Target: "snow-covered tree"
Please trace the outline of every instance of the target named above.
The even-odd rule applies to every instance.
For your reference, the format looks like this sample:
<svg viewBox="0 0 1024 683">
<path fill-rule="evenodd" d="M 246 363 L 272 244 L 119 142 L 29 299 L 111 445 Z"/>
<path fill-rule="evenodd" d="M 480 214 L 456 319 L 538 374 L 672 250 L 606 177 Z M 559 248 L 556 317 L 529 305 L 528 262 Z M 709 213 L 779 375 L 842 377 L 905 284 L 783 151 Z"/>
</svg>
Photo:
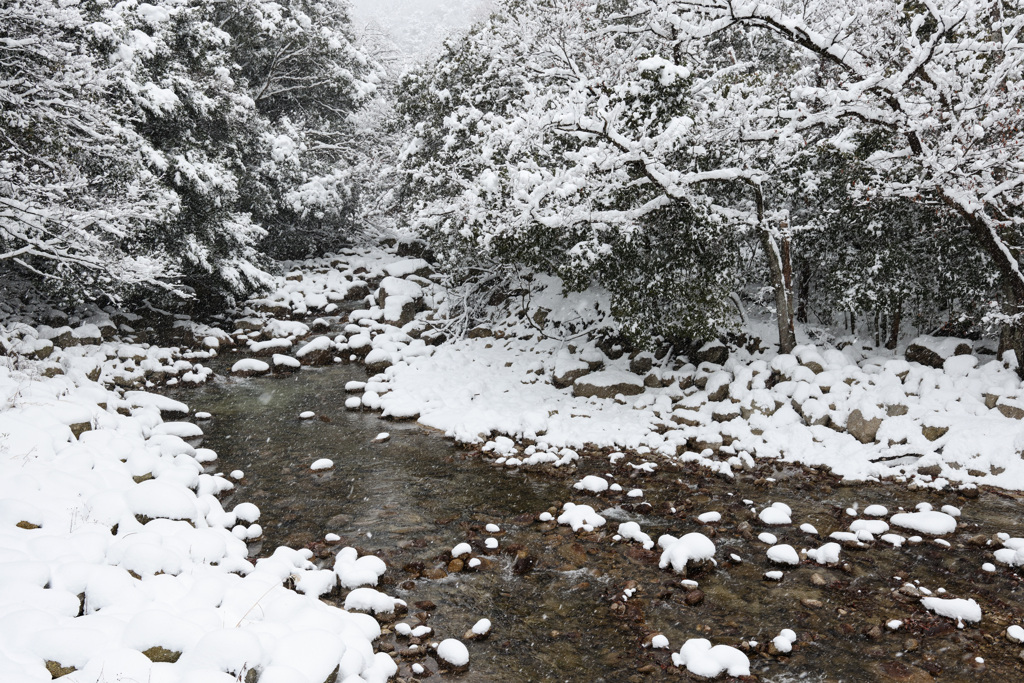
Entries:
<svg viewBox="0 0 1024 683">
<path fill-rule="evenodd" d="M 0 7 L 0 49 L 5 57 L 0 67 L 0 124 L 5 140 L 0 152 L 0 241 L 3 261 L 37 275 L 60 276 L 73 283 L 112 287 L 136 284 L 171 286 L 181 293 L 198 292 L 206 304 L 245 294 L 267 281 L 265 252 L 302 254 L 344 243 L 352 234 L 359 175 L 371 154 L 352 116 L 373 93 L 377 76 L 367 59 L 352 46 L 346 4 L 340 0 L 296 1 L 284 5 L 256 0 L 62 3 L 55 0 L 20 0 Z"/>
<path fill-rule="evenodd" d="M 284 5 L 267 0 L 236 0 L 214 5 L 217 26 L 231 34 L 230 57 L 239 68 L 236 77 L 268 123 L 269 154 L 261 168 L 262 182 L 252 193 L 253 213 L 270 233 L 263 244 L 274 255 L 302 256 L 339 245 L 353 233 L 364 167 L 379 151 L 373 144 L 372 131 L 358 123 L 359 110 L 375 99 L 381 76 L 380 70 L 353 42 L 347 0 L 295 0 Z"/>
<path fill-rule="evenodd" d="M 667 267 L 717 252 L 724 261 L 753 244 L 765 266 L 742 274 L 746 286 L 770 285 L 782 351 L 794 346 L 794 242 L 833 246 L 818 265 L 837 268 L 820 289 L 839 310 L 869 308 L 899 324 L 902 302 L 918 296 L 906 284 L 904 265 L 995 268 L 1009 294 L 1008 329 L 1023 329 L 1017 307 L 1024 290 L 1016 252 L 1024 245 L 1022 217 L 1022 50 L 1018 40 L 1024 20 L 1016 3 L 988 0 L 925 3 L 800 1 L 638 0 L 592 4 L 565 0 L 520 0 L 503 3 L 492 20 L 444 54 L 432 71 L 410 82 L 408 115 L 417 130 L 406 151 L 423 227 L 443 252 L 496 254 L 537 255 L 597 278 L 626 243 L 648 258 L 647 279 L 656 283 Z M 693 288 L 718 281 L 717 295 L 690 299 L 712 329 L 722 324 L 713 304 L 739 280 L 730 266 L 717 271 L 686 273 Z M 991 276 L 945 278 L 946 304 L 974 302 L 992 294 Z M 670 251 L 650 239 L 671 234 L 676 258 L 660 258 Z M 848 175 L 821 163 L 832 155 Z M 931 259 L 911 256 L 930 253 L 920 243 L 932 237 Z M 977 249 L 960 249 L 966 230 Z M 902 230 L 883 229 L 896 218 Z M 808 249 L 797 249 L 806 266 Z"/>
<path fill-rule="evenodd" d="M 1007 297 L 1007 341 L 1020 358 L 1024 347 L 1024 327 L 1020 307 L 1024 302 L 1024 279 L 1018 252 L 1024 244 L 1024 153 L 1024 47 L 1021 43 L 1024 15 L 1019 2 L 1008 0 L 936 0 L 929 2 L 834 3 L 825 0 L 756 2 L 733 0 L 703 0 L 684 2 L 661 0 L 642 4 L 629 14 L 632 18 L 666 11 L 687 41 L 703 42 L 739 27 L 763 30 L 818 62 L 815 81 L 792 90 L 789 97 L 762 111 L 752 135 L 765 139 L 802 139 L 843 149 L 871 149 L 865 160 L 873 176 L 861 186 L 851 188 L 864 202 L 900 198 L 946 205 L 959 217 L 1000 274 Z"/>
<path fill-rule="evenodd" d="M 149 170 L 148 145 L 124 121 L 125 110 L 105 99 L 118 70 L 85 47 L 103 30 L 81 6 L 42 0 L 18 0 L 0 5 L 0 250 L 0 262 L 21 273 L 61 284 L 71 282 L 96 294 L 134 285 L 166 287 L 176 274 L 173 260 L 165 253 L 139 247 L 156 234 L 162 222 L 176 209 L 176 197 L 163 189 Z"/>
</svg>

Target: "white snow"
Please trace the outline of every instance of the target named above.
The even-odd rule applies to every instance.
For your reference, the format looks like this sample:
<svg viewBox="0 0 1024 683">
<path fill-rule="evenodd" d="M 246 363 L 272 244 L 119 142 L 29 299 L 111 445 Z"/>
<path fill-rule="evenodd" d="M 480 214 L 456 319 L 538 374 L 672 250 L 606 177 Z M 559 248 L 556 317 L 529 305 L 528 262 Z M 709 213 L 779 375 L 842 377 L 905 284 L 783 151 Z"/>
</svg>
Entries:
<svg viewBox="0 0 1024 683">
<path fill-rule="evenodd" d="M 395 612 L 396 599 L 374 589 L 366 587 L 354 588 L 346 597 L 344 604 L 344 609 L 368 612 L 376 614 L 383 613 L 389 614 Z"/>
<path fill-rule="evenodd" d="M 750 676 L 750 664 L 746 655 L 741 651 L 733 647 L 721 644 L 712 646 L 710 641 L 702 638 L 686 640 L 679 653 L 672 654 L 672 661 L 675 666 L 684 667 L 693 674 L 709 678 L 713 678 L 725 673 L 731 676 Z"/>
<path fill-rule="evenodd" d="M 895 514 L 889 519 L 893 525 L 932 535 L 941 535 L 952 533 L 956 528 L 957 524 L 955 518 L 945 513 L 931 510 L 926 510 L 910 513 L 901 513 Z"/>
<path fill-rule="evenodd" d="M 471 553 L 472 549 L 469 543 L 462 542 L 456 545 L 451 551 L 451 556 L 455 558 Z"/>
<path fill-rule="evenodd" d="M 583 530 L 588 532 L 604 525 L 606 522 L 605 518 L 600 515 L 589 505 L 579 505 L 569 502 L 564 504 L 562 513 L 557 519 L 557 523 L 568 525 L 575 531 Z"/>
<path fill-rule="evenodd" d="M 640 542 L 644 548 L 649 550 L 655 546 L 654 542 L 650 536 L 642 531 L 640 526 L 637 522 L 631 521 L 619 523 L 617 533 L 624 539 Z"/>
<path fill-rule="evenodd" d="M 787 504 L 777 502 L 759 512 L 759 518 L 763 523 L 771 525 L 786 525 L 791 524 L 791 510 Z"/>
<path fill-rule="evenodd" d="M 316 471 L 324 470 L 333 468 L 334 464 L 333 460 L 325 458 L 321 458 L 316 460 L 311 464 L 310 469 Z"/>
<path fill-rule="evenodd" d="M 711 511 L 700 514 L 697 518 L 701 523 L 708 524 L 718 522 L 721 520 L 721 513 L 715 511 Z"/>
<path fill-rule="evenodd" d="M 313 411 L 305 411 L 299 414 L 300 419 L 306 420 L 314 418 L 317 414 Z"/>
<path fill-rule="evenodd" d="M 122 395 L 86 378 L 86 356 L 67 358 L 67 374 L 55 377 L 29 376 L 0 366 L 0 393 L 7 405 L 0 411 L 0 433 L 5 434 L 0 462 L 0 527 L 0 603 L 0 679 L 29 683 L 51 679 L 43 664 L 47 658 L 78 669 L 67 681 L 233 681 L 258 662 L 267 683 L 323 681 L 337 668 L 345 677 L 381 683 L 398 671 L 392 658 L 372 651 L 381 629 L 373 617 L 332 607 L 317 598 L 338 583 L 334 572 L 316 569 L 306 552 L 280 548 L 253 564 L 245 542 L 262 536 L 257 506 L 244 501 L 225 511 L 219 496 L 235 487 L 230 478 L 204 473 L 203 464 L 217 461 L 217 454 L 207 448 L 194 448 L 182 439 L 201 435 L 201 430 L 188 423 L 163 423 L 161 413 L 189 414 L 186 404 L 146 392 L 130 391 Z M 154 664 L 140 652 L 157 645 L 182 654 L 178 662 Z M 75 439 L 63 419 L 80 415 L 93 427 Z M 122 362 L 116 351 L 101 361 L 106 370 Z M 13 526 L 24 520 L 39 528 L 20 529 Z M 286 578 L 293 577 L 295 591 L 285 587 Z M 144 473 L 155 478 L 136 481 Z M 153 368 L 168 367 L 165 359 Z"/>
<path fill-rule="evenodd" d="M 604 478 L 592 475 L 587 475 L 581 481 L 577 482 L 573 485 L 573 489 L 587 491 L 594 493 L 600 493 L 606 491 L 609 486 L 608 481 Z"/>
<path fill-rule="evenodd" d="M 796 565 L 800 563 L 800 559 L 798 553 L 791 545 L 785 544 L 779 544 L 771 547 L 767 549 L 766 554 L 771 561 L 782 564 Z"/>
<path fill-rule="evenodd" d="M 938 614 L 958 621 L 979 622 L 983 616 L 980 605 L 974 599 L 962 599 L 958 598 L 946 599 L 934 597 L 926 597 L 921 599 L 921 603 L 925 608 Z"/>
<path fill-rule="evenodd" d="M 797 637 L 794 631 L 790 629 L 782 629 L 779 635 L 774 638 L 772 642 L 778 652 L 784 654 L 792 652 L 792 646 L 796 641 Z"/>
<path fill-rule="evenodd" d="M 821 565 L 838 563 L 840 554 L 841 546 L 839 543 L 830 542 L 825 544 L 819 548 L 807 550 L 807 556 Z"/>
<path fill-rule="evenodd" d="M 876 504 L 872 504 L 864 508 L 864 515 L 872 517 L 885 517 L 888 513 L 888 509 L 884 506 Z"/>
<path fill-rule="evenodd" d="M 386 570 L 386 565 L 382 559 L 372 555 L 366 555 L 360 558 L 356 549 L 351 547 L 344 547 L 336 556 L 334 570 L 342 587 L 347 588 L 356 588 L 362 586 L 376 586 L 379 578 Z"/>
<path fill-rule="evenodd" d="M 235 373 L 245 372 L 262 373 L 269 372 L 270 366 L 265 362 L 258 359 L 241 359 L 232 366 L 231 371 Z"/>
<path fill-rule="evenodd" d="M 450 638 L 442 641 L 438 644 L 437 650 L 437 654 L 439 658 L 454 667 L 463 667 L 469 663 L 469 651 L 461 641 Z"/>
<path fill-rule="evenodd" d="M 676 572 L 680 573 L 684 572 L 688 563 L 695 561 L 703 561 L 712 560 L 716 550 L 714 543 L 705 535 L 698 533 L 690 533 L 679 538 L 666 534 L 659 537 L 658 545 L 663 551 L 659 561 L 659 567 L 663 569 L 670 567 Z"/>
<path fill-rule="evenodd" d="M 1024 629 L 1019 625 L 1014 624 L 1007 627 L 1006 634 L 1011 641 L 1019 643 L 1024 643 Z"/>
<path fill-rule="evenodd" d="M 256 523 L 260 517 L 260 512 L 257 506 L 248 502 L 243 502 L 234 506 L 232 513 L 235 519 L 249 523 Z"/>
<path fill-rule="evenodd" d="M 492 624 L 490 620 L 486 618 L 482 618 L 475 623 L 471 629 L 471 632 L 479 636 L 487 635 L 490 631 L 492 627 Z"/>
<path fill-rule="evenodd" d="M 668 638 L 664 635 L 659 633 L 654 635 L 651 640 L 651 647 L 654 649 L 668 649 L 670 645 Z"/>
</svg>

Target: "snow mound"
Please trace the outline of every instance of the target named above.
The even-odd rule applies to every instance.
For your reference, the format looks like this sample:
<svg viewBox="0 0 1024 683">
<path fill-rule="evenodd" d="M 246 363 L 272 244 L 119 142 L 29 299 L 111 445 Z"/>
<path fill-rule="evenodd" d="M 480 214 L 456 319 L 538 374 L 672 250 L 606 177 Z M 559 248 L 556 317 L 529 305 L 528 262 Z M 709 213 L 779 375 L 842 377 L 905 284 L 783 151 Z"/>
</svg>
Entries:
<svg viewBox="0 0 1024 683">
<path fill-rule="evenodd" d="M 830 542 L 825 544 L 819 548 L 807 550 L 807 556 L 821 565 L 838 563 L 840 554 L 841 546 L 839 543 Z"/>
<path fill-rule="evenodd" d="M 618 535 L 625 539 L 642 543 L 644 549 L 650 550 L 655 546 L 654 542 L 650 536 L 641 530 L 640 526 L 637 522 L 629 521 L 620 524 L 617 531 Z"/>
<path fill-rule="evenodd" d="M 745 654 L 736 648 L 725 645 L 712 645 L 708 639 L 688 639 L 679 652 L 672 655 L 672 661 L 675 666 L 684 667 L 693 674 L 709 678 L 715 678 L 725 673 L 731 676 L 750 676 L 750 665 L 749 660 Z"/>
<path fill-rule="evenodd" d="M 774 562 L 781 564 L 797 565 L 801 562 L 798 553 L 791 545 L 785 544 L 781 544 L 770 547 L 766 552 L 769 559 Z"/>
<path fill-rule="evenodd" d="M 584 477 L 581 481 L 574 483 L 573 488 L 577 490 L 588 491 L 594 493 L 600 493 L 608 490 L 609 486 L 608 481 L 601 477 L 593 475 L 589 475 Z"/>
<path fill-rule="evenodd" d="M 663 549 L 659 563 L 659 567 L 664 569 L 670 566 L 676 572 L 683 573 L 688 563 L 711 560 L 716 552 L 715 544 L 705 535 L 698 533 L 689 533 L 680 538 L 677 538 L 667 534 L 661 536 L 658 541 L 658 546 Z"/>
<path fill-rule="evenodd" d="M 356 588 L 362 586 L 373 586 L 377 585 L 379 577 L 386 572 L 386 564 L 379 558 L 370 554 L 359 558 L 356 548 L 344 547 L 337 555 L 333 569 L 338 576 L 339 581 L 344 588 Z"/>
<path fill-rule="evenodd" d="M 361 587 L 353 589 L 346 597 L 344 604 L 346 610 L 369 612 L 376 614 L 384 613 L 389 614 L 395 612 L 395 607 L 400 601 L 372 588 Z"/>
<path fill-rule="evenodd" d="M 759 512 L 759 518 L 763 523 L 771 525 L 787 525 L 792 523 L 791 516 L 792 513 L 790 507 L 783 503 L 777 502 Z"/>
<path fill-rule="evenodd" d="M 472 633 L 478 636 L 484 636 L 490 632 L 492 625 L 490 620 L 486 618 L 479 619 L 471 629 Z"/>
<path fill-rule="evenodd" d="M 794 631 L 790 629 L 782 629 L 779 635 L 774 638 L 772 642 L 775 648 L 779 653 L 786 654 L 792 652 L 792 646 L 796 641 L 797 637 Z"/>
<path fill-rule="evenodd" d="M 910 513 L 901 513 L 895 514 L 889 519 L 893 525 L 932 535 L 942 535 L 954 532 L 958 523 L 955 518 L 945 513 L 932 510 L 927 510 Z"/>
<path fill-rule="evenodd" d="M 604 525 L 606 522 L 605 518 L 600 515 L 589 505 L 579 505 L 569 502 L 564 504 L 562 513 L 557 519 L 557 523 L 568 525 L 575 531 L 583 530 L 588 532 Z"/>
<path fill-rule="evenodd" d="M 926 597 L 921 600 L 922 605 L 927 609 L 939 615 L 953 619 L 975 623 L 980 621 L 982 617 L 982 612 L 978 603 L 972 599 L 946 599 L 934 597 Z"/>
<path fill-rule="evenodd" d="M 469 661 L 469 653 L 467 648 L 461 641 L 449 638 L 442 641 L 437 648 L 437 654 L 440 659 L 452 666 L 458 668 L 468 665 Z"/>
</svg>

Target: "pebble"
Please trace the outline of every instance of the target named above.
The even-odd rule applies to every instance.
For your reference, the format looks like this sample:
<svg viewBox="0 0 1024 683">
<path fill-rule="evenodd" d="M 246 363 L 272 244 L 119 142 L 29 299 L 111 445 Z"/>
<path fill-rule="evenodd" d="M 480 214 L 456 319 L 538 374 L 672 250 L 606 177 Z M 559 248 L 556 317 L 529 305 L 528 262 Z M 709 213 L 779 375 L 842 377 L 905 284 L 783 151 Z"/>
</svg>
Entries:
<svg viewBox="0 0 1024 683">
<path fill-rule="evenodd" d="M 689 606 L 695 606 L 701 604 L 704 600 L 705 596 L 704 592 L 698 589 L 695 589 L 687 592 L 684 597 L 684 602 Z"/>
<path fill-rule="evenodd" d="M 805 607 L 817 609 L 823 607 L 823 603 L 819 600 L 810 598 L 805 598 L 800 601 Z"/>
<path fill-rule="evenodd" d="M 818 573 L 813 573 L 810 580 L 813 585 L 820 587 L 827 585 L 827 581 L 822 575 Z"/>
</svg>

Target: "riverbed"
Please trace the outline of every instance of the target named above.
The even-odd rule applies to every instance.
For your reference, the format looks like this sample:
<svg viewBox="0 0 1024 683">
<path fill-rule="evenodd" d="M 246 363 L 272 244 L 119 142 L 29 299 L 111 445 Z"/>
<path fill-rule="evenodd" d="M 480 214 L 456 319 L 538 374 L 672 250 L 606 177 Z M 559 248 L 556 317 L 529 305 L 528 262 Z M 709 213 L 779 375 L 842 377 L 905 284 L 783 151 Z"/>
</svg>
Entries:
<svg viewBox="0 0 1024 683">
<path fill-rule="evenodd" d="M 605 451 L 586 452 L 570 469 L 521 471 L 496 466 L 487 454 L 460 446 L 414 423 L 381 420 L 372 413 L 345 411 L 345 383 L 366 378 L 359 365 L 341 365 L 288 376 L 222 380 L 180 394 L 194 409 L 214 415 L 202 424 L 205 445 L 220 454 L 215 470 L 245 472 L 228 501 L 251 501 L 261 508 L 264 537 L 249 547 L 253 556 L 266 555 L 279 545 L 310 548 L 324 567 L 333 566 L 333 553 L 348 545 L 383 558 L 389 567 L 378 588 L 409 603 L 399 621 L 430 626 L 434 632 L 420 642 L 397 636 L 388 620 L 380 646 L 399 660 L 399 677 L 411 678 L 414 662 L 426 668 L 419 679 L 440 680 L 437 664 L 425 646 L 428 639 L 459 638 L 481 617 L 494 623 L 490 638 L 469 644 L 472 664 L 459 681 L 655 681 L 677 671 L 669 656 L 690 638 L 706 638 L 745 649 L 760 680 L 1015 680 L 1024 677 L 1020 645 L 1008 641 L 1002 631 L 1023 617 L 1019 571 L 1003 567 L 982 571 L 998 544 L 997 531 L 1024 537 L 1020 500 L 1006 493 L 982 490 L 976 498 L 891 484 L 853 484 L 801 466 L 764 464 L 729 479 L 668 459 L 628 454 L 613 464 Z M 870 504 L 910 509 L 922 502 L 959 507 L 963 513 L 947 547 L 928 538 L 896 548 L 882 541 L 844 546 L 839 562 L 824 567 L 806 560 L 796 567 L 769 563 L 760 534 L 767 532 L 799 549 L 819 547 Z M 683 577 L 658 568 L 659 551 L 612 538 L 622 521 L 636 521 L 651 537 L 700 531 L 715 540 L 717 563 Z M 986 613 L 980 624 L 958 624 L 925 610 L 908 582 L 941 595 L 978 599 Z M 609 520 L 605 526 L 587 534 L 537 518 L 569 501 L 590 504 Z M 792 507 L 792 525 L 765 526 L 753 511 L 780 500 Z M 590 473 L 618 482 L 623 490 L 593 495 L 573 490 L 571 484 Z M 482 564 L 474 571 L 451 561 L 451 548 L 468 541 Z M 775 653 L 768 644 L 786 627 L 798 634 L 792 654 Z M 721 522 L 703 525 L 694 518 L 707 510 L 721 512 Z M 651 635 L 667 635 L 671 650 L 649 648 Z M 309 465 L 324 457 L 335 462 L 332 469 L 313 472 Z M 771 569 L 784 571 L 780 582 L 764 578 Z M 801 522 L 815 525 L 818 536 L 799 530 Z M 498 548 L 486 548 L 486 538 L 496 538 Z M 299 419 L 304 410 L 317 413 L 313 419 Z"/>
</svg>

